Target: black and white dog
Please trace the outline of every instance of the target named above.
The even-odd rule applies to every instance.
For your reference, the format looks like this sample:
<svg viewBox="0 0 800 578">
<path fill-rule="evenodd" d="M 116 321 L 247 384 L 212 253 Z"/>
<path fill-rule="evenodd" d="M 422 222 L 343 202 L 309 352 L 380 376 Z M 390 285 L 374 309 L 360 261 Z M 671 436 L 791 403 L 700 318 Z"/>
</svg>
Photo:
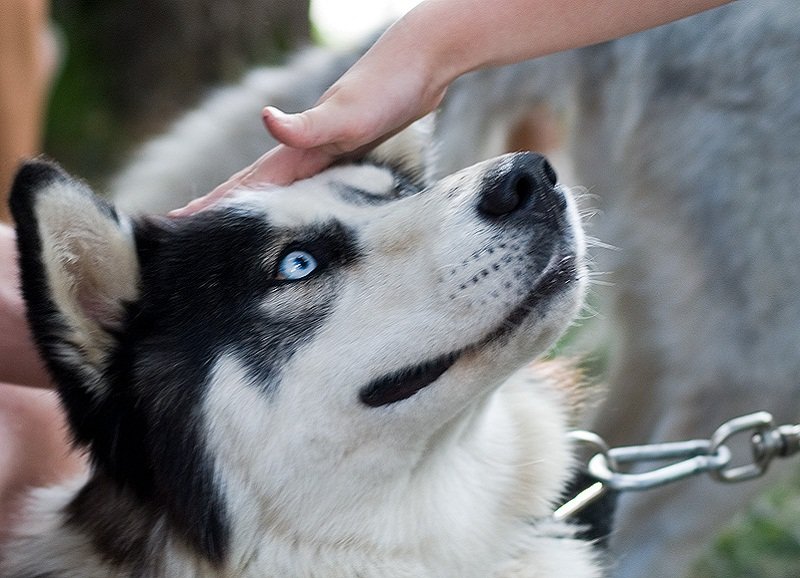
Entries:
<svg viewBox="0 0 800 578">
<path fill-rule="evenodd" d="M 780 424 L 800 421 L 800 298 L 800 251 L 798 185 L 800 181 L 800 13 L 797 0 L 735 1 L 702 14 L 611 42 L 466 75 L 450 85 L 436 120 L 434 139 L 439 149 L 433 172 L 442 176 L 519 146 L 508 139 L 532 110 L 546 103 L 568 122 L 566 149 L 574 176 L 570 182 L 588 187 L 586 211 L 597 210 L 591 233 L 620 250 L 599 250 L 590 255 L 607 282 L 596 287 L 596 308 L 603 314 L 591 333 L 609 367 L 607 395 L 588 425 L 613 446 L 704 438 L 725 420 L 761 409 L 771 412 Z M 369 47 L 367 42 L 360 50 L 337 52 L 319 48 L 297 56 L 283 67 L 254 69 L 239 84 L 218 90 L 158 138 L 146 143 L 109 186 L 118 206 L 150 213 L 179 207 L 262 155 L 270 146 L 258 117 L 267 102 L 289 112 L 307 109 Z M 793 463 L 771 465 L 771 475 L 723 491 L 705 475 L 651 492 L 630 492 L 621 496 L 611 543 L 615 578 L 673 578 L 684 575 L 721 526 L 766 486 L 794 470 Z"/>
<path fill-rule="evenodd" d="M 584 240 L 573 200 L 542 157 L 524 152 L 484 162 L 435 182 L 423 182 L 412 144 L 403 159 L 390 158 L 394 141 L 365 162 L 334 167 L 311 179 L 269 191 L 242 191 L 216 208 L 183 219 L 128 218 L 50 162 L 29 162 L 19 172 L 12 192 L 25 296 L 33 332 L 58 387 L 76 443 L 86 448 L 93 464 L 88 477 L 68 486 L 34 491 L 24 521 L 4 553 L 0 574 L 15 577 L 199 576 L 308 577 L 597 577 L 602 573 L 590 546 L 548 518 L 571 467 L 565 434 L 567 406 L 557 373 L 541 365 L 518 370 L 549 347 L 576 314 L 585 289 Z"/>
</svg>

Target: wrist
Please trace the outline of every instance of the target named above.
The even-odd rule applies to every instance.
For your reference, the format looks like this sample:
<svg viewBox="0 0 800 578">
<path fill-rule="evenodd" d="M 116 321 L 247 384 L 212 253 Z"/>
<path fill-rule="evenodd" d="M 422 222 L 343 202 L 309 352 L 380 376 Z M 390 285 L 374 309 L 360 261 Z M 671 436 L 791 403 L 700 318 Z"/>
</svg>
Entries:
<svg viewBox="0 0 800 578">
<path fill-rule="evenodd" d="M 398 21 L 387 31 L 387 35 L 392 35 L 394 47 L 387 45 L 389 54 L 403 54 L 408 60 L 407 65 L 417 72 L 423 86 L 431 93 L 440 94 L 457 78 L 477 66 L 467 46 L 460 41 L 461 25 L 453 22 L 459 18 L 452 13 L 452 9 L 447 2 L 442 3 L 437 0 L 429 0 L 419 4 Z"/>
</svg>

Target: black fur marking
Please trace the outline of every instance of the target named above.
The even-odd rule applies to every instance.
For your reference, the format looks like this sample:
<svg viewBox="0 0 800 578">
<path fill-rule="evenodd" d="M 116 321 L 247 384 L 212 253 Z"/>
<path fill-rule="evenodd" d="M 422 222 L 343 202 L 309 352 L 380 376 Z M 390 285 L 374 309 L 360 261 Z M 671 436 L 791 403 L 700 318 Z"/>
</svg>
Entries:
<svg viewBox="0 0 800 578">
<path fill-rule="evenodd" d="M 127 305 L 127 318 L 113 336 L 117 342 L 93 392 L 87 385 L 81 352 L 65 356 L 64 351 L 77 347 L 66 339 L 68 328 L 53 301 L 41 257 L 41 244 L 34 206 L 37 191 L 55 180 L 78 185 L 55 165 L 35 163 L 24 166 L 15 180 L 11 203 L 16 222 L 23 290 L 33 334 L 58 387 L 76 444 L 88 447 L 94 467 L 93 478 L 70 506 L 70 523 L 88 534 L 105 557 L 117 564 L 135 568 L 144 554 L 144 539 L 157 520 L 166 517 L 172 532 L 213 564 L 222 564 L 228 549 L 230 530 L 224 503 L 214 481 L 213 458 L 206 450 L 202 409 L 210 369 L 221 354 L 235 350 L 256 381 L 268 387 L 275 378 L 275 367 L 289 357 L 318 328 L 334 299 L 335 269 L 359 258 L 353 234 L 336 224 L 292 232 L 270 230 L 264 218 L 233 212 L 210 211 L 176 221 L 153 219 L 140 222 L 135 231 L 141 274 L 140 301 Z M 284 246 L 293 243 L 313 252 L 324 265 L 312 282 L 327 290 L 312 293 L 320 298 L 310 312 L 279 322 L 269 320 L 260 305 L 270 292 L 293 290 L 292 284 L 275 279 L 270 257 L 276 258 Z M 101 213 L 118 221 L 113 208 L 84 189 Z M 136 518 L 147 521 L 139 525 L 122 523 Z"/>
<path fill-rule="evenodd" d="M 210 370 L 221 354 L 233 351 L 256 381 L 268 388 L 276 378 L 276 370 L 313 332 L 327 314 L 332 298 L 325 296 L 305 315 L 273 322 L 261 311 L 261 303 L 271 290 L 291 290 L 292 283 L 276 279 L 268 257 L 272 249 L 276 258 L 285 236 L 269 228 L 262 217 L 225 214 L 211 211 L 177 222 L 155 219 L 139 223 L 136 234 L 142 273 L 141 300 L 132 310 L 112 369 L 123 390 L 134 391 L 135 402 L 127 408 L 158 422 L 157 428 L 143 422 L 138 439 L 145 439 L 144 470 L 151 472 L 152 479 L 140 479 L 135 489 L 149 503 L 163 504 L 173 525 L 181 530 L 188 541 L 216 563 L 223 561 L 229 538 L 224 506 L 213 481 L 213 460 L 206 454 L 201 409 Z M 337 225 L 296 233 L 289 244 L 314 252 L 324 276 L 356 258 L 355 244 L 347 231 Z M 126 481 L 134 474 L 127 470 Z"/>
<path fill-rule="evenodd" d="M 333 222 L 313 227 L 300 231 L 279 233 L 281 237 L 285 237 L 283 249 L 275 255 L 270 284 L 274 285 L 289 284 L 301 282 L 307 282 L 315 277 L 324 276 L 332 270 L 334 271 L 355 261 L 359 252 L 356 247 L 354 233 L 338 222 Z M 292 251 L 303 251 L 312 254 L 317 263 L 317 268 L 309 275 L 299 280 L 279 279 L 279 266 L 281 258 Z"/>
<path fill-rule="evenodd" d="M 59 182 L 76 187 L 83 186 L 72 179 L 56 165 L 40 161 L 25 163 L 17 174 L 11 191 L 10 204 L 17 227 L 17 242 L 23 294 L 26 304 L 28 322 L 43 358 L 58 385 L 63 404 L 67 412 L 75 441 L 82 445 L 89 444 L 94 438 L 95 426 L 94 419 L 103 416 L 98 406 L 106 402 L 87 392 L 86 383 L 87 375 L 79 371 L 74 360 L 64 358 L 62 350 L 73 345 L 65 341 L 68 330 L 59 311 L 51 299 L 44 265 L 41 260 L 41 242 L 38 231 L 38 223 L 34 208 L 37 192 L 55 182 Z M 116 215 L 112 208 L 98 198 L 93 199 L 100 212 L 116 220 Z M 92 198 L 87 190 L 87 198 Z"/>
</svg>

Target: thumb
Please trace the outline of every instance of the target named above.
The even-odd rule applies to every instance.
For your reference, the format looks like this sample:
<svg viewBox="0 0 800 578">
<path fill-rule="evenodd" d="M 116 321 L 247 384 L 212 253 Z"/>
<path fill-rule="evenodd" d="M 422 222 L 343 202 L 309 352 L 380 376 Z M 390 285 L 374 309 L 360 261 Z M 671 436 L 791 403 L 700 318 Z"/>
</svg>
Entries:
<svg viewBox="0 0 800 578">
<path fill-rule="evenodd" d="M 368 121 L 363 114 L 352 119 L 352 106 L 344 106 L 335 99 L 328 99 L 301 113 L 287 114 L 272 106 L 266 107 L 262 113 L 264 124 L 273 137 L 286 146 L 296 149 L 323 149 L 332 156 L 346 155 L 369 143 L 380 136 L 382 128 L 379 123 Z"/>
<path fill-rule="evenodd" d="M 327 167 L 336 159 L 321 149 L 294 149 L 279 145 L 265 154 L 254 163 L 237 173 L 206 195 L 194 200 L 184 207 L 170 212 L 168 216 L 177 217 L 191 215 L 209 207 L 238 188 L 267 188 L 271 185 L 288 185 L 297 180 L 310 177 Z"/>
<path fill-rule="evenodd" d="M 312 148 L 324 143 L 330 142 L 328 135 L 320 131 L 318 116 L 318 106 L 300 113 L 288 114 L 273 106 L 267 106 L 262 112 L 263 121 L 270 134 L 281 143 L 293 148 L 307 149 Z"/>
</svg>

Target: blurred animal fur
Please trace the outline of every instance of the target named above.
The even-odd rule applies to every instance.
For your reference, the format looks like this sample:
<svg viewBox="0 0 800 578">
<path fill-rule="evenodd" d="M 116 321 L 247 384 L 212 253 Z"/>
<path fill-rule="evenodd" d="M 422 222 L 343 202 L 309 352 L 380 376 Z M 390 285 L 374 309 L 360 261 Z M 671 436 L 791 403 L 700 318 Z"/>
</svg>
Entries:
<svg viewBox="0 0 800 578">
<path fill-rule="evenodd" d="M 593 221 L 592 234 L 619 249 L 594 255 L 611 286 L 598 288 L 599 308 L 611 328 L 610 394 L 591 425 L 615 444 L 705 437 L 725 419 L 758 409 L 770 410 L 780 421 L 796 421 L 800 404 L 800 269 L 797 265 L 800 206 L 796 192 L 800 178 L 800 13 L 794 0 L 740 1 L 688 19 L 616 41 L 464 77 L 450 88 L 437 122 L 438 170 L 443 175 L 499 152 L 513 123 L 538 103 L 548 103 L 568 119 L 568 148 L 578 181 L 591 191 L 601 212 Z M 211 188 L 269 147 L 257 116 L 266 102 L 292 111 L 307 107 L 359 54 L 311 51 L 283 68 L 255 70 L 241 85 L 217 92 L 205 105 L 178 122 L 170 133 L 148 144 L 113 184 L 123 205 L 160 209 L 172 208 Z M 681 575 L 710 535 L 767 481 L 723 488 L 706 479 L 697 479 L 662 491 L 622 496 L 613 547 L 618 557 L 617 576 L 663 578 Z"/>
<path fill-rule="evenodd" d="M 436 181 L 427 181 L 414 126 L 359 163 L 338 166 L 288 187 L 244 192 L 196 216 L 174 220 L 126 216 L 51 163 L 31 162 L 19 171 L 12 192 L 24 293 L 33 333 L 58 388 L 76 444 L 86 448 L 92 464 L 87 480 L 34 492 L 13 538 L 1 555 L 0 575 L 7 577 L 319 577 L 600 577 L 591 544 L 572 538 L 572 529 L 549 518 L 571 469 L 566 436 L 567 405 L 556 374 L 541 366 L 519 369 L 548 348 L 580 309 L 585 283 L 583 234 L 574 201 L 542 156 L 526 153 L 502 156 Z"/>
</svg>

